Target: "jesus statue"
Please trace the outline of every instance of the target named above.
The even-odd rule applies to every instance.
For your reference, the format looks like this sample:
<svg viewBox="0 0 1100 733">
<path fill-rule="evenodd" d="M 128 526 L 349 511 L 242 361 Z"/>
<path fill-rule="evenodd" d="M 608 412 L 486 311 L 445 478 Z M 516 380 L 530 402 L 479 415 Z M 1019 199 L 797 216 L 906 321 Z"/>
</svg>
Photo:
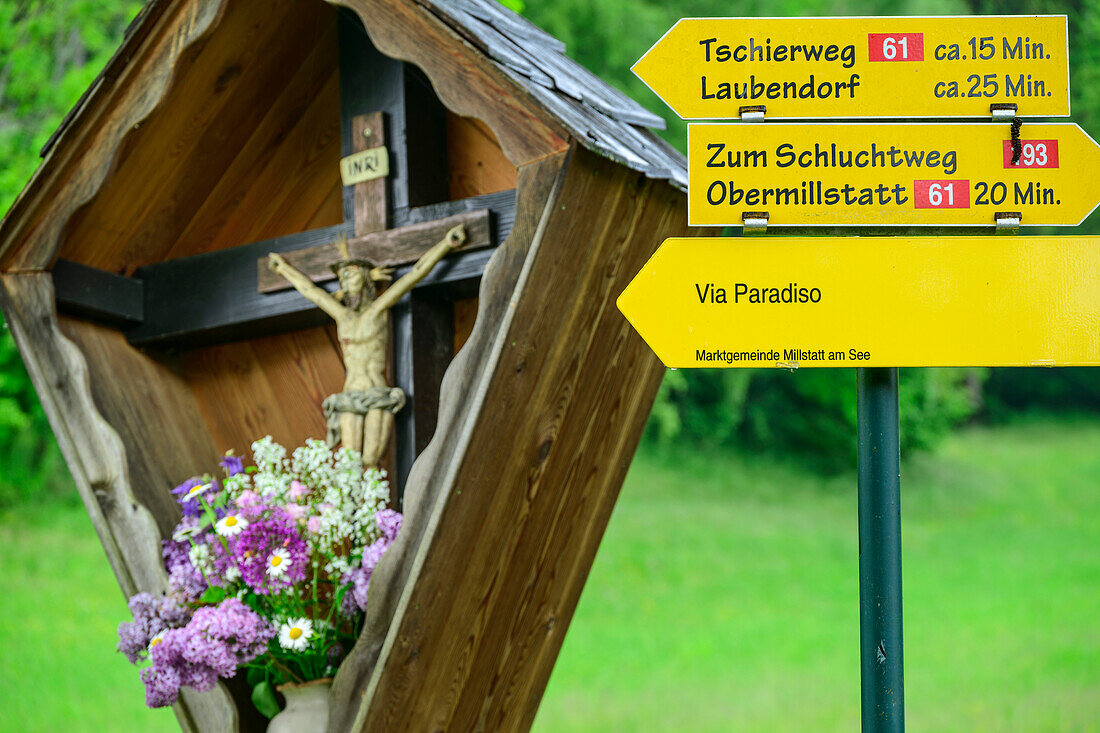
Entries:
<svg viewBox="0 0 1100 733">
<path fill-rule="evenodd" d="M 406 403 L 402 389 L 386 384 L 385 375 L 388 329 L 388 311 L 421 280 L 425 277 L 444 256 L 466 242 L 465 228 L 461 225 L 453 228 L 417 261 L 410 271 L 376 296 L 375 282 L 390 281 L 393 269 L 375 267 L 368 261 L 350 258 L 345 237 L 338 244 L 343 258 L 331 267 L 339 278 L 340 289 L 331 295 L 276 253 L 269 254 L 269 267 L 282 276 L 303 295 L 335 320 L 347 377 L 342 392 L 328 397 L 323 404 L 328 427 L 328 443 L 331 448 L 339 443 L 347 448 L 361 453 L 364 467 L 378 467 L 388 446 L 393 427 L 393 416 Z"/>
</svg>

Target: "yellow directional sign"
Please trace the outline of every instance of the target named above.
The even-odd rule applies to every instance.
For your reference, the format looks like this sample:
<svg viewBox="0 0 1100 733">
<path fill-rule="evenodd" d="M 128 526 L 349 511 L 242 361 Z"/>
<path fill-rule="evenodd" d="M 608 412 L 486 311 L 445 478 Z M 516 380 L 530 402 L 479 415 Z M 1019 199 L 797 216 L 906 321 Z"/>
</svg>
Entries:
<svg viewBox="0 0 1100 733">
<path fill-rule="evenodd" d="M 744 212 L 767 211 L 770 225 L 924 225 L 993 226 L 997 212 L 1020 212 L 1023 225 L 1077 225 L 1100 203 L 1100 148 L 1076 123 L 1022 124 L 1017 162 L 1008 124 L 976 123 L 933 124 L 828 123 L 694 124 L 688 126 L 689 223 L 694 226 L 741 226 Z"/>
<path fill-rule="evenodd" d="M 744 238 L 668 238 L 618 298 L 618 307 L 667 367 L 698 367 L 1093 366 L 1100 365 L 1100 237 L 823 238 Z"/>
<path fill-rule="evenodd" d="M 1066 16 L 969 16 L 963 17 L 747 18 L 692 18 L 679 20 L 631 69 L 680 116 L 687 119 L 730 119 L 739 117 L 741 107 L 765 105 L 767 118 L 939 117 L 989 117 L 991 103 L 1016 103 L 1021 116 L 1068 116 L 1070 112 Z"/>
</svg>

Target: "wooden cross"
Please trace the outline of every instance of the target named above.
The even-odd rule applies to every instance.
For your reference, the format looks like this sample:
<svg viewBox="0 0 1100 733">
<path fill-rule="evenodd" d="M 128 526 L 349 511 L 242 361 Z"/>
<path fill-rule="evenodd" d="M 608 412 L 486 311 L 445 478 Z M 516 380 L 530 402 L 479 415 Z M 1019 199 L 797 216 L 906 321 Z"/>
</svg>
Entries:
<svg viewBox="0 0 1100 733">
<path fill-rule="evenodd" d="M 53 271 L 59 307 L 68 312 L 112 322 L 127 329 L 127 338 L 135 346 L 185 348 L 261 336 L 324 324 L 328 318 L 265 266 L 268 252 L 277 252 L 331 292 L 337 285 L 328 265 L 338 259 L 335 241 L 346 236 L 351 256 L 395 268 L 394 278 L 402 276 L 416 259 L 458 223 L 466 225 L 468 245 L 444 261 L 392 310 L 392 383 L 404 391 L 409 402 L 395 417 L 395 450 L 391 452 L 392 482 L 399 498 L 415 456 L 425 447 L 435 429 L 439 383 L 454 351 L 454 302 L 474 297 L 492 246 L 506 238 L 515 216 L 514 190 L 449 202 L 445 127 L 446 111 L 419 70 L 379 53 L 370 41 L 356 15 L 341 8 L 339 28 L 342 137 L 343 156 L 384 145 L 388 153 L 390 175 L 343 187 L 343 224 L 141 267 L 129 278 L 60 260 Z"/>
</svg>

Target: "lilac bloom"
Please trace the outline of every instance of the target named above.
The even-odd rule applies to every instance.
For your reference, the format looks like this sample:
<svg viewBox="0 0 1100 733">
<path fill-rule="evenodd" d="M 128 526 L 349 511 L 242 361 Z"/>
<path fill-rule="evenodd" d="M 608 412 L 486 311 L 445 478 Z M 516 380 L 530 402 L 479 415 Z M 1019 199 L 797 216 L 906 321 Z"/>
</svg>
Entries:
<svg viewBox="0 0 1100 733">
<path fill-rule="evenodd" d="M 375 520 L 384 537 L 391 543 L 395 540 L 400 529 L 403 518 L 402 514 L 391 509 L 383 509 L 376 513 Z"/>
<path fill-rule="evenodd" d="M 178 698 L 181 680 L 177 669 L 170 666 L 163 666 L 159 667 L 151 667 L 141 670 L 140 677 L 145 686 L 146 692 L 146 705 L 150 708 L 166 707 L 175 703 Z"/>
<path fill-rule="evenodd" d="M 367 593 L 372 575 L 384 554 L 392 544 L 392 539 L 400 528 L 401 514 L 388 510 L 384 510 L 378 513 L 378 523 L 388 535 L 377 540 L 365 549 L 359 566 L 345 575 L 343 582 L 351 585 L 345 595 L 341 608 L 344 615 L 351 616 L 357 610 L 366 611 Z M 394 516 L 380 517 L 385 511 Z"/>
<path fill-rule="evenodd" d="M 166 570 L 168 571 L 170 587 L 191 602 L 197 601 L 207 589 L 207 583 L 201 572 L 192 565 L 190 558 L 190 544 L 169 539 L 162 542 L 162 554 Z"/>
<path fill-rule="evenodd" d="M 119 641 L 117 647 L 135 665 L 140 663 L 145 657 L 152 639 L 165 630 L 181 627 L 190 619 L 190 611 L 175 599 L 143 592 L 136 594 L 129 599 L 128 604 L 134 621 L 121 623 L 118 628 Z"/>
<path fill-rule="evenodd" d="M 218 678 L 232 678 L 240 665 L 251 661 L 266 651 L 268 643 L 275 635 L 275 628 L 236 598 L 230 598 L 216 607 L 205 607 L 198 610 L 185 628 L 169 630 L 151 650 L 152 667 L 142 671 L 141 678 L 146 687 L 146 701 L 149 708 L 174 704 L 182 686 L 189 686 L 203 692 L 212 689 Z"/>
</svg>

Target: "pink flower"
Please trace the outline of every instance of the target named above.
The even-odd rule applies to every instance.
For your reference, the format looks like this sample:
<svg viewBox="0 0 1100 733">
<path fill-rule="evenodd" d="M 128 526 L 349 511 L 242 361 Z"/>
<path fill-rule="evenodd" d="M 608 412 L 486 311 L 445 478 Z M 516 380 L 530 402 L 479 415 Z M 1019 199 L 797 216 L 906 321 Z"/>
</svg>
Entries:
<svg viewBox="0 0 1100 733">
<path fill-rule="evenodd" d="M 293 480 L 291 483 L 288 495 L 292 501 L 297 501 L 310 493 L 310 489 L 297 480 Z"/>
<path fill-rule="evenodd" d="M 237 499 L 237 504 L 241 510 L 242 514 L 250 521 L 257 519 L 261 515 L 264 508 L 262 499 L 254 490 L 246 490 L 241 492 Z"/>
<path fill-rule="evenodd" d="M 307 522 L 307 528 L 310 533 L 315 534 L 319 534 L 321 531 L 321 519 L 317 516 L 312 516 Z"/>
<path fill-rule="evenodd" d="M 301 505 L 292 503 L 286 505 L 284 508 L 285 511 L 293 520 L 298 521 L 306 514 L 307 508 Z"/>
</svg>

